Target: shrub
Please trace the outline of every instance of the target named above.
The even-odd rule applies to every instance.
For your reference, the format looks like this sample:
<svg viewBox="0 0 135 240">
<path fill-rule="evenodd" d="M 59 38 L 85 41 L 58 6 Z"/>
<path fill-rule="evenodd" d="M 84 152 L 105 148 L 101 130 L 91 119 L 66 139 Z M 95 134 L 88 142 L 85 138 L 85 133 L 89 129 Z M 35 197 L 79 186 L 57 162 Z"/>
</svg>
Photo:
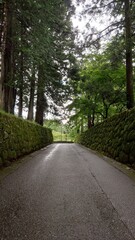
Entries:
<svg viewBox="0 0 135 240">
<path fill-rule="evenodd" d="M 76 141 L 94 150 L 96 150 L 102 152 L 106 155 L 115 159 L 120 162 L 130 164 L 134 166 L 135 166 L 135 107 L 134 109 L 123 112 L 112 117 L 99 124 L 98 124 L 80 135 L 78 135 Z"/>
<path fill-rule="evenodd" d="M 10 114 L 5 113 L 0 111 L 0 161 L 1 161 L 3 165 L 7 165 L 10 162 L 21 156 L 22 156 L 31 152 L 39 149 L 53 142 L 53 140 L 52 131 L 35 123 L 16 117 Z"/>
</svg>

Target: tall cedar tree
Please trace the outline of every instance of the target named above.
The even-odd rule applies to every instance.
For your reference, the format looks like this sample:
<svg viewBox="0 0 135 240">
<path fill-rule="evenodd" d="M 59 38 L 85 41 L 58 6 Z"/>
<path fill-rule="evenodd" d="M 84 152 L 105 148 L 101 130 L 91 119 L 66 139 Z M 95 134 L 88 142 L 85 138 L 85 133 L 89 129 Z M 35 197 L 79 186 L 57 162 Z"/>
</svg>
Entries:
<svg viewBox="0 0 135 240">
<path fill-rule="evenodd" d="M 4 109 L 5 111 L 14 113 L 15 100 L 19 101 L 18 102 L 19 111 L 18 115 L 22 117 L 22 113 L 24 98 L 26 101 L 26 106 L 29 106 L 28 119 L 33 120 L 33 111 L 35 95 L 37 91 L 37 99 L 36 104 L 40 105 L 40 101 L 42 106 L 36 106 L 36 116 L 41 114 L 41 119 L 36 117 L 36 121 L 41 124 L 43 123 L 44 110 L 47 105 L 47 97 L 53 99 L 51 100 L 57 103 L 62 102 L 62 97 L 65 95 L 59 93 L 64 89 L 62 78 L 68 67 L 69 57 L 73 47 L 73 34 L 71 33 L 70 14 L 69 8 L 70 6 L 70 1 L 64 1 L 59 0 L 56 2 L 55 0 L 39 1 L 25 0 L 13 1 L 5 0 L 0 4 L 1 8 L 0 14 L 1 22 L 0 26 L 1 30 L 0 40 L 1 44 L 1 63 L 0 96 L 0 108 Z M 42 102 L 39 99 L 42 95 Z M 38 69 L 42 68 L 42 72 L 43 73 Z M 43 107 L 43 101 L 44 99 L 44 106 Z"/>
</svg>

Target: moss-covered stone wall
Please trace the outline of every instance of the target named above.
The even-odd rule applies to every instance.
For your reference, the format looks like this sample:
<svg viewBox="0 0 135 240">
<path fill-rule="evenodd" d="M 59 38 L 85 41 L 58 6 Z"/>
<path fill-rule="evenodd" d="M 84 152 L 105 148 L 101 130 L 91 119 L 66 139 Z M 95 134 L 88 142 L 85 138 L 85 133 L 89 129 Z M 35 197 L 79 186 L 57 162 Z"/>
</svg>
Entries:
<svg viewBox="0 0 135 240">
<path fill-rule="evenodd" d="M 0 165 L 6 165 L 19 157 L 39 149 L 51 143 L 52 143 L 53 139 L 52 132 L 51 130 L 29 121 L 18 118 L 14 116 L 0 111 Z"/>
<path fill-rule="evenodd" d="M 135 168 L 135 108 L 131 110 L 123 112 L 108 119 L 83 133 L 77 137 L 77 142 L 82 144 L 86 146 L 87 147 L 105 154 L 106 155 L 123 163 L 130 164 L 134 166 Z"/>
</svg>

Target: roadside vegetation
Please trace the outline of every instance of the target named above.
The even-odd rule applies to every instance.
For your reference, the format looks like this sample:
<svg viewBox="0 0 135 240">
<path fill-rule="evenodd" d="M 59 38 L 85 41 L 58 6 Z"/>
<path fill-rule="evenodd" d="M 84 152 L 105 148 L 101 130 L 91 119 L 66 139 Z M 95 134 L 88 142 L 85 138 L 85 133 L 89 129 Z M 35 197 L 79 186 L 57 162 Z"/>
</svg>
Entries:
<svg viewBox="0 0 135 240">
<path fill-rule="evenodd" d="M 135 169 L 135 117 L 134 119 L 135 113 L 135 107 L 134 109 L 123 112 L 112 117 L 107 119 L 101 123 L 79 135 L 76 139 L 77 142 L 82 144 L 89 148 L 90 148 L 97 151 L 118 161 L 125 164 L 128 164 Z"/>
<path fill-rule="evenodd" d="M 6 113 L 0 111 L 0 167 L 9 165 L 11 162 L 17 160 L 18 158 L 37 150 L 38 150 L 44 147 L 53 142 L 53 138 L 51 129 L 46 128 L 39 125 L 35 123 L 30 122 Z"/>
</svg>

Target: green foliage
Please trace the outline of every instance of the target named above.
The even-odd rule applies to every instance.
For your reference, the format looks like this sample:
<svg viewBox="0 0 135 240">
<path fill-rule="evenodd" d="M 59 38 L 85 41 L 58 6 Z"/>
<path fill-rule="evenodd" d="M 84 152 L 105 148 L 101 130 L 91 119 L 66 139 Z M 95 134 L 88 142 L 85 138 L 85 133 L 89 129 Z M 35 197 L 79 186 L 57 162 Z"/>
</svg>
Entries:
<svg viewBox="0 0 135 240">
<path fill-rule="evenodd" d="M 97 51 L 84 57 L 82 65 L 80 66 L 80 70 L 77 68 L 75 68 L 76 71 L 72 73 L 70 77 L 73 81 L 71 81 L 72 87 L 75 89 L 72 103 L 68 107 L 69 111 L 73 111 L 74 115 L 70 119 L 73 123 L 73 121 L 78 124 L 78 128 L 81 128 L 82 122 L 83 121 L 84 128 L 90 124 L 88 124 L 91 120 L 91 126 L 98 122 L 100 122 L 107 118 L 112 116 L 115 114 L 120 112 L 126 108 L 126 90 L 125 83 L 126 77 L 125 64 L 123 63 L 123 59 L 118 57 L 119 51 L 112 52 L 113 47 L 114 43 L 121 46 L 121 50 L 123 47 L 123 43 L 121 38 L 112 38 L 112 42 L 110 42 L 102 53 L 100 53 Z M 77 80 L 75 85 L 74 82 L 75 76 L 77 76 Z"/>
<path fill-rule="evenodd" d="M 73 137 L 72 131 L 69 125 L 70 124 L 64 124 L 59 120 L 55 119 L 51 119 L 49 120 L 45 120 L 45 124 L 44 122 L 45 127 L 52 129 L 52 132 L 54 141 L 63 141 L 61 142 L 73 141 L 74 139 L 74 135 Z"/>
<path fill-rule="evenodd" d="M 52 132 L 50 129 L 46 128 L 32 122 L 21 119 L 9 114 L 3 113 L 5 112 L 0 112 L 0 133 L 1 131 L 0 140 L 0 159 L 5 166 L 7 162 L 12 161 L 18 158 L 19 157 L 41 148 L 44 147 L 49 144 L 53 142 Z"/>
<path fill-rule="evenodd" d="M 44 125 L 44 126 L 53 130 L 57 132 L 60 132 L 61 130 L 61 124 L 60 120 L 54 119 L 49 119 L 51 120 L 47 119 L 46 118 Z"/>
<path fill-rule="evenodd" d="M 63 142 L 64 140 L 64 142 L 69 141 L 71 141 L 71 139 L 70 139 L 68 134 L 64 132 L 58 132 L 53 130 L 53 132 L 52 130 L 54 142 L 61 141 Z"/>
<path fill-rule="evenodd" d="M 85 132 L 79 135 L 78 136 L 76 141 L 92 149 L 96 150 L 105 154 L 108 156 L 113 158 L 123 163 L 130 164 L 134 166 L 135 166 L 135 122 L 134 118 L 135 114 L 135 108 L 130 111 L 126 111 L 107 119 L 103 122 L 99 124 L 98 124 Z"/>
</svg>

